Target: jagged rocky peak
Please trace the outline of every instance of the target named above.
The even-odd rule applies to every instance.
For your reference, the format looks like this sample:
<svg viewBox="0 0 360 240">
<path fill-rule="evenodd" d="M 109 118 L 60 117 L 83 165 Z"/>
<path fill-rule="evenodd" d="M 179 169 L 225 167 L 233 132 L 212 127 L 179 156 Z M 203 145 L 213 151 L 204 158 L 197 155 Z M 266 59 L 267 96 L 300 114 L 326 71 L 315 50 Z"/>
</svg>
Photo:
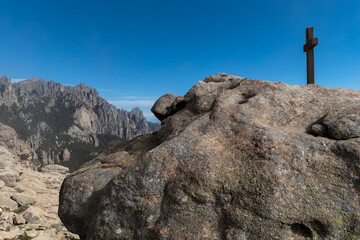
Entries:
<svg viewBox="0 0 360 240">
<path fill-rule="evenodd" d="M 33 154 L 33 162 L 38 166 L 45 164 L 63 164 L 74 170 L 87 160 L 91 159 L 104 145 L 113 140 L 127 140 L 139 135 L 158 130 L 160 125 L 147 122 L 140 109 L 135 109 L 131 111 L 120 110 L 108 103 L 105 99 L 101 98 L 96 90 L 82 83 L 74 87 L 67 86 L 51 81 L 45 81 L 40 78 L 34 78 L 11 84 L 10 78 L 2 77 L 0 83 L 0 123 L 12 128 L 17 134 L 17 138 L 26 143 Z M 69 152 L 64 159 L 62 154 L 66 148 Z"/>
<path fill-rule="evenodd" d="M 11 83 L 11 81 L 7 76 L 3 76 L 1 77 L 0 78 L 0 84 L 7 84 Z"/>
<path fill-rule="evenodd" d="M 159 99 L 152 109 L 163 123 L 159 132 L 141 136 L 125 142 L 113 142 L 106 147 L 103 152 L 64 180 L 60 194 L 59 214 L 64 224 L 83 239 L 266 239 L 358 239 L 360 234 L 360 91 L 328 88 L 312 84 L 303 86 L 247 79 L 224 74 L 219 74 L 198 82 L 183 97 L 167 94 Z"/>
<path fill-rule="evenodd" d="M 26 83 L 26 84 L 30 83 L 41 82 L 46 82 L 41 78 L 32 78 L 22 81 L 18 82 L 22 84 Z M 49 83 L 54 83 L 53 81 L 49 81 Z"/>
</svg>

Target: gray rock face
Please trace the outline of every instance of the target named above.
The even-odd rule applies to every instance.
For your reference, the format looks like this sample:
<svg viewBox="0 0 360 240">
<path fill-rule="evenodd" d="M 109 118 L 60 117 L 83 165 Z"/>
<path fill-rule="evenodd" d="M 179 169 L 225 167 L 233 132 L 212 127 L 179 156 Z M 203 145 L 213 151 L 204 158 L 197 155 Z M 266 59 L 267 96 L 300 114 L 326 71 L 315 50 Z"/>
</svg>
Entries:
<svg viewBox="0 0 360 240">
<path fill-rule="evenodd" d="M 16 83 L 12 83 L 7 77 L 0 77 L 0 144 L 5 146 L 24 161 L 33 162 L 36 167 L 49 164 L 63 164 L 73 170 L 92 158 L 104 145 L 113 140 L 128 140 L 136 136 L 158 130 L 161 125 L 148 123 L 140 110 L 136 108 L 131 111 L 119 110 L 99 96 L 98 92 L 94 89 L 81 84 L 74 87 L 66 86 L 51 81 L 47 82 L 37 78 Z"/>
<path fill-rule="evenodd" d="M 26 223 L 26 220 L 20 215 L 16 214 L 13 219 L 14 226 L 15 225 L 22 225 Z"/>
<path fill-rule="evenodd" d="M 228 74 L 224 73 L 217 73 L 219 74 L 209 76 L 205 78 L 204 82 L 206 83 L 211 82 L 223 82 L 236 80 L 240 80 L 244 79 L 244 78 Z"/>
<path fill-rule="evenodd" d="M 42 172 L 44 172 L 54 174 L 68 174 L 69 170 L 68 168 L 60 165 L 48 165 L 43 167 L 39 170 Z"/>
<path fill-rule="evenodd" d="M 138 137 L 129 141 L 109 144 L 100 155 L 64 180 L 60 194 L 59 216 L 68 229 L 80 235 L 82 239 L 217 239 L 345 239 L 360 239 L 360 139 L 359 135 L 360 91 L 327 88 L 316 85 L 298 86 L 242 78 L 221 74 L 208 78 L 195 84 L 183 98 L 181 107 L 171 107 L 178 97 L 170 95 L 162 97 L 153 109 L 161 117 L 162 127 L 159 132 Z"/>
<path fill-rule="evenodd" d="M 29 195 L 21 193 L 14 193 L 11 198 L 12 199 L 17 202 L 20 206 L 28 205 L 32 205 L 37 202 L 36 201 L 35 198 Z"/>
<path fill-rule="evenodd" d="M 69 161 L 71 156 L 71 155 L 68 149 L 66 148 L 62 151 L 60 159 L 62 161 Z"/>
<path fill-rule="evenodd" d="M 10 152 L 19 157 L 21 161 L 25 164 L 30 165 L 32 160 L 37 160 L 37 156 L 34 150 L 26 143 L 22 140 L 18 138 L 16 131 L 12 128 L 8 126 L 3 124 L 0 121 L 0 146 L 3 146 L 7 148 Z M 0 119 L 5 117 L 5 115 L 1 116 L 0 115 Z M 3 112 L 0 114 L 4 114 Z"/>
<path fill-rule="evenodd" d="M 8 209 L 9 211 L 13 211 L 17 209 L 18 208 L 18 204 L 14 201 L 9 198 L 10 197 L 2 193 L 0 193 L 0 207 Z"/>
<path fill-rule="evenodd" d="M 41 216 L 40 215 L 33 207 L 29 207 L 22 215 L 26 222 L 26 223 L 33 224 L 37 224 L 42 222 Z"/>
<path fill-rule="evenodd" d="M 153 107 L 152 106 L 152 111 L 159 120 L 162 120 L 166 118 L 172 112 L 176 109 L 176 105 L 175 107 L 172 106 L 178 96 L 171 94 L 166 94 L 156 101 Z"/>
<path fill-rule="evenodd" d="M 0 169 L 8 168 L 12 168 L 17 162 L 13 155 L 4 147 L 2 146 L 0 146 L 0 157 L 2 161 L 0 163 Z"/>
<path fill-rule="evenodd" d="M 14 167 L 17 162 L 13 155 L 4 147 L 0 145 L 0 179 L 1 183 L 0 184 L 3 188 L 3 184 L 8 185 L 8 186 L 14 184 L 18 178 L 19 177 L 19 173 L 13 170 Z"/>
</svg>

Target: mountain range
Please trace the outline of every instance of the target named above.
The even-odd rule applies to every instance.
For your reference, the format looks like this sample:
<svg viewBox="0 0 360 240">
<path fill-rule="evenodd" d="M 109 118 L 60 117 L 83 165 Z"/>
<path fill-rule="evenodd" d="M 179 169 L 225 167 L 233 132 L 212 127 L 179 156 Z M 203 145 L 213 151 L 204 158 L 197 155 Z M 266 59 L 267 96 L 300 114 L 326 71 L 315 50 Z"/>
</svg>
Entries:
<svg viewBox="0 0 360 240">
<path fill-rule="evenodd" d="M 71 171 L 75 170 L 82 164 L 93 158 L 105 145 L 113 140 L 128 140 L 140 135 L 155 131 L 160 128 L 160 124 L 148 122 L 139 108 L 135 108 L 130 111 L 119 109 L 109 103 L 99 95 L 96 89 L 86 86 L 82 83 L 74 87 L 62 85 L 53 81 L 45 81 L 39 78 L 34 78 L 14 83 L 7 77 L 3 75 L 0 79 L 0 145 L 4 145 L 13 153 L 21 158 L 22 163 L 36 168 L 49 164 L 59 164 L 69 167 Z"/>
</svg>

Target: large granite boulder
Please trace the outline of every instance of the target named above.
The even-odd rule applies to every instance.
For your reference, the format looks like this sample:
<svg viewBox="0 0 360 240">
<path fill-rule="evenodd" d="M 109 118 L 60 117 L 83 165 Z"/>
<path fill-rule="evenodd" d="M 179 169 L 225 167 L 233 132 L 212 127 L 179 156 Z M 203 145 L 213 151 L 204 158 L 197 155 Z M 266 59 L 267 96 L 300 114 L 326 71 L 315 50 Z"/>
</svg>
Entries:
<svg viewBox="0 0 360 240">
<path fill-rule="evenodd" d="M 82 239 L 263 239 L 360 239 L 360 92 L 355 90 L 326 88 L 318 85 L 295 86 L 241 78 L 219 73 L 196 83 L 184 97 L 168 95 L 161 98 L 153 109 L 163 122 L 160 132 L 138 137 L 130 141 L 109 144 L 100 155 L 77 171 L 67 176 L 63 183 L 60 194 L 59 216 L 68 229 L 80 235 Z"/>
<path fill-rule="evenodd" d="M 3 146 L 0 146 L 0 180 L 2 183 L 0 185 L 3 186 L 2 182 L 7 185 L 11 185 L 15 183 L 19 176 L 18 172 L 14 171 L 14 167 L 17 162 L 17 159 L 15 159 L 14 155 L 9 152 L 8 149 Z"/>
</svg>

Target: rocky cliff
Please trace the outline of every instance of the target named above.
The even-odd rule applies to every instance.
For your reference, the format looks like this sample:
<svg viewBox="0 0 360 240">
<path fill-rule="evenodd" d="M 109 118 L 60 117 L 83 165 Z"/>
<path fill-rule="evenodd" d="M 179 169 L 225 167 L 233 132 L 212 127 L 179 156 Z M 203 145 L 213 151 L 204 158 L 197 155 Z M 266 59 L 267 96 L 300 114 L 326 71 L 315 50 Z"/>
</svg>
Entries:
<svg viewBox="0 0 360 240">
<path fill-rule="evenodd" d="M 50 81 L 45 81 L 41 79 L 31 79 L 16 83 L 12 83 L 6 76 L 0 78 L 0 134 L 0 140 L 10 139 L 10 141 L 2 141 L 2 145 L 6 145 L 9 149 L 29 162 L 33 162 L 36 166 L 58 163 L 68 166 L 73 170 L 77 168 L 83 163 L 89 160 L 106 144 L 112 140 L 128 140 L 136 136 L 148 133 L 158 129 L 159 125 L 147 122 L 140 110 L 136 108 L 131 111 L 120 110 L 111 105 L 104 99 L 100 97 L 96 90 L 81 84 L 74 87 L 66 86 Z"/>
<path fill-rule="evenodd" d="M 298 86 L 242 78 L 220 73 L 195 84 L 184 97 L 166 94 L 155 103 L 153 111 L 163 123 L 160 132 L 138 137 L 126 142 L 111 143 L 100 155 L 77 171 L 67 176 L 61 188 L 59 214 L 64 224 L 83 239 L 244 239 L 350 239 L 360 239 L 360 91 L 345 89 L 332 89 L 316 85 Z"/>
</svg>

